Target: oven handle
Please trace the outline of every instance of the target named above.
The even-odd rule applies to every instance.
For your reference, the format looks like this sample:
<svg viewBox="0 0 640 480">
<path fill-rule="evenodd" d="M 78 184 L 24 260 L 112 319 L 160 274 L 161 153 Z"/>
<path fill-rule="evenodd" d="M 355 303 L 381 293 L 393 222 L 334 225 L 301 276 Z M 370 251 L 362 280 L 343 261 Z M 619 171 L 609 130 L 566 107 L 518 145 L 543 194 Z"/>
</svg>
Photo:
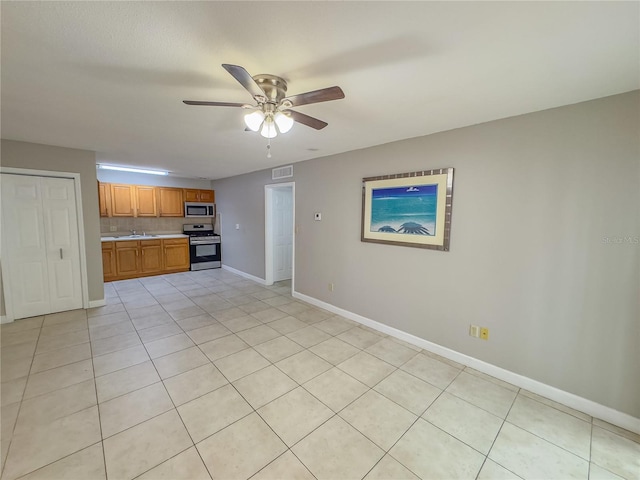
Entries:
<svg viewBox="0 0 640 480">
<path fill-rule="evenodd" d="M 219 244 L 221 243 L 220 240 L 216 240 L 212 241 L 192 241 L 191 240 L 190 245 L 210 245 Z"/>
</svg>

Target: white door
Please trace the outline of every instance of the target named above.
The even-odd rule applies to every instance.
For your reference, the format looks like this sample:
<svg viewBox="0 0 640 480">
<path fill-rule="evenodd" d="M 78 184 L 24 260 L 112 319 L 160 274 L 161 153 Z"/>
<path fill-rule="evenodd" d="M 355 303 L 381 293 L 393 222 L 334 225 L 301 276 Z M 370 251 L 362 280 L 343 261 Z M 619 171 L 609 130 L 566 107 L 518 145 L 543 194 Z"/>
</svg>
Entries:
<svg viewBox="0 0 640 480">
<path fill-rule="evenodd" d="M 42 186 L 43 207 L 50 293 L 51 311 L 55 312 L 82 308 L 82 290 L 80 266 L 78 228 L 74 183 L 72 179 L 58 178 L 42 178 L 41 182 Z"/>
<path fill-rule="evenodd" d="M 292 261 L 293 239 L 293 196 L 291 187 L 273 189 L 272 217 L 273 221 L 273 280 L 278 281 L 284 280 L 292 278 Z"/>
<path fill-rule="evenodd" d="M 82 308 L 82 291 L 74 183 L 73 179 L 51 178 L 7 174 L 3 173 L 1 189 L 2 203 L 2 257 L 9 277 L 2 280 L 7 284 L 14 317 L 16 319 L 73 309 Z"/>
</svg>

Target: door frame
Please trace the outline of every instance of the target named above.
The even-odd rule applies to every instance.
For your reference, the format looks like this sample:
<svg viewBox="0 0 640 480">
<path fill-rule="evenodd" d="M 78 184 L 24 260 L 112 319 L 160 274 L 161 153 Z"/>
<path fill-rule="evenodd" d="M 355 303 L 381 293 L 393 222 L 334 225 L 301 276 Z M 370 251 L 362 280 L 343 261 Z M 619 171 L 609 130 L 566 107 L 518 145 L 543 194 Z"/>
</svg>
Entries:
<svg viewBox="0 0 640 480">
<path fill-rule="evenodd" d="M 82 308 L 86 309 L 89 308 L 88 288 L 88 276 L 87 272 L 84 221 L 82 205 L 81 184 L 80 173 L 38 170 L 8 167 L 0 167 L 0 173 L 28 176 L 62 178 L 72 179 L 74 182 L 74 187 L 79 243 L 80 267 L 82 298 Z M 2 319 L 2 323 L 6 323 L 14 321 L 14 316 L 10 284 L 5 280 L 8 276 L 7 267 L 4 263 L 0 262 L 0 271 L 2 275 L 2 281 L 5 309 L 5 315 Z"/>
<path fill-rule="evenodd" d="M 265 185 L 265 277 L 265 285 L 273 285 L 274 281 L 273 271 L 274 259 L 273 250 L 274 246 L 273 233 L 273 214 L 272 209 L 273 193 L 274 189 L 291 188 L 292 194 L 292 276 L 291 280 L 292 288 L 292 292 L 295 291 L 295 242 L 296 232 L 295 223 L 296 225 L 295 208 L 295 182 L 288 182 L 284 183 L 278 183 Z"/>
</svg>

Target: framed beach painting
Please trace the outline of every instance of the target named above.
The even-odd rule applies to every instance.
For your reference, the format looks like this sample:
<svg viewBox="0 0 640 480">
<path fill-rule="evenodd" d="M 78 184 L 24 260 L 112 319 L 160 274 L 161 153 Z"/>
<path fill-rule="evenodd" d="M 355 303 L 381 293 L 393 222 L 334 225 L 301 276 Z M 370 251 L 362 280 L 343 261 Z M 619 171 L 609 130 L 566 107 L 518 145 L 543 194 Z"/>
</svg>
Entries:
<svg viewBox="0 0 640 480">
<path fill-rule="evenodd" d="M 449 251 L 453 186 L 453 167 L 423 171 L 363 178 L 362 223 L 361 241 L 366 242 L 387 243 L 397 245 L 445 251 Z"/>
</svg>

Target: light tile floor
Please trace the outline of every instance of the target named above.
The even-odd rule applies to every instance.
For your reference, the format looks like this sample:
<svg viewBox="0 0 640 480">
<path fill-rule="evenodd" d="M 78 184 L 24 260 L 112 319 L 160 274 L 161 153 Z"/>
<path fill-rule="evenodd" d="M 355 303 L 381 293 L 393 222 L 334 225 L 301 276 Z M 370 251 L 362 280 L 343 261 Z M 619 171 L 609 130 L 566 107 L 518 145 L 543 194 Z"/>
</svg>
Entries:
<svg viewBox="0 0 640 480">
<path fill-rule="evenodd" d="M 117 282 L 105 285 L 107 306 L 21 320 L 1 327 L 1 439 L 2 479 L 60 479 L 273 479 L 558 478 L 640 478 L 640 436 L 606 423 L 304 303 L 291 298 L 289 283 L 264 287 L 221 269 Z"/>
</svg>

